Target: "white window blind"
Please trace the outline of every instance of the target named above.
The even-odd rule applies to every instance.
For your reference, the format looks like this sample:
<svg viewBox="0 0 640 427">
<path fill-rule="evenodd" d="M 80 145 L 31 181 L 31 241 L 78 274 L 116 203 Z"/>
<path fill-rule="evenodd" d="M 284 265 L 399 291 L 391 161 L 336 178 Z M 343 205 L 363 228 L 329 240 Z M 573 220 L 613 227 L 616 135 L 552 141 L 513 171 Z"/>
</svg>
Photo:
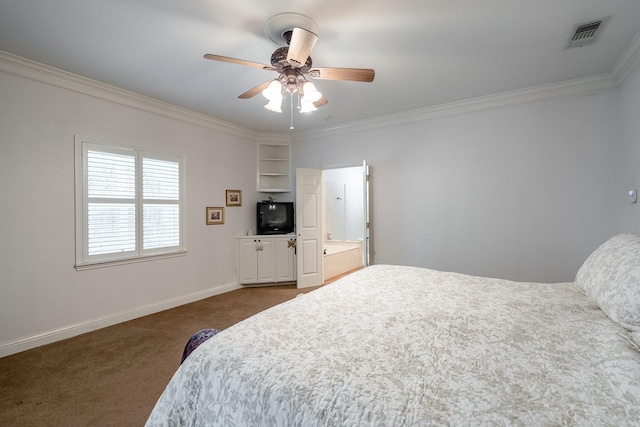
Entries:
<svg viewBox="0 0 640 427">
<path fill-rule="evenodd" d="M 76 190 L 81 193 L 82 204 L 78 207 L 82 224 L 77 226 L 82 237 L 76 240 L 82 248 L 77 251 L 76 264 L 80 265 L 138 258 L 183 251 L 182 227 L 182 185 L 183 163 L 182 158 L 157 154 L 134 149 L 115 147 L 82 141 L 81 158 L 77 163 L 81 163 L 82 172 L 81 185 Z"/>
<path fill-rule="evenodd" d="M 165 161 L 147 157 L 143 157 L 142 161 L 143 167 L 143 246 L 144 250 L 159 248 L 178 246 L 180 237 L 180 211 L 179 207 L 180 193 L 180 172 L 179 163 L 171 161 Z"/>
<path fill-rule="evenodd" d="M 87 234 L 87 256 L 106 254 L 134 252 L 136 248 L 136 205 L 135 201 L 136 191 L 135 156 L 87 149 L 87 222 L 86 226 Z"/>
</svg>

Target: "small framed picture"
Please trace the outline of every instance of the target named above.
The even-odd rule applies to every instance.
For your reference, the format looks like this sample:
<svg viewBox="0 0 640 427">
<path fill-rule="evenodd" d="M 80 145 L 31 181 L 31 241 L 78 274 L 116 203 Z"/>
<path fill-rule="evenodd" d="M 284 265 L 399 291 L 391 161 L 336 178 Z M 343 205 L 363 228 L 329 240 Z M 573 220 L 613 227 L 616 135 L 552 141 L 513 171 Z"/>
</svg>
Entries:
<svg viewBox="0 0 640 427">
<path fill-rule="evenodd" d="M 226 190 L 226 206 L 241 206 L 242 204 L 241 190 Z"/>
<path fill-rule="evenodd" d="M 224 207 L 206 207 L 206 225 L 215 225 L 224 224 Z"/>
</svg>

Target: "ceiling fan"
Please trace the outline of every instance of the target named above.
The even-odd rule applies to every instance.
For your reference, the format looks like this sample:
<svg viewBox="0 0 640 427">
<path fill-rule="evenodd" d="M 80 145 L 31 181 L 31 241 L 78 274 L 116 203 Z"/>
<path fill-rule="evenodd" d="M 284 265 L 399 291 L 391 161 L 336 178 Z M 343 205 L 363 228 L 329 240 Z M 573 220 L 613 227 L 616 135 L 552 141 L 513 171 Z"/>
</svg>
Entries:
<svg viewBox="0 0 640 427">
<path fill-rule="evenodd" d="M 316 24 L 306 16 L 292 13 L 283 13 L 270 18 L 265 25 L 265 32 L 273 41 L 278 42 L 284 41 L 288 45 L 276 49 L 271 56 L 270 65 L 213 54 L 205 54 L 203 58 L 253 67 L 269 71 L 274 71 L 278 73 L 277 78 L 268 80 L 252 88 L 237 97 L 241 99 L 248 99 L 262 92 L 269 102 L 264 107 L 275 112 L 282 112 L 281 107 L 284 94 L 289 93 L 292 97 L 293 104 L 293 94 L 298 94 L 298 107 L 302 113 L 312 111 L 328 103 L 327 99 L 323 96 L 307 78 L 326 80 L 336 80 L 366 82 L 374 81 L 375 72 L 373 69 L 353 68 L 312 68 L 312 59 L 309 55 L 318 39 Z"/>
</svg>

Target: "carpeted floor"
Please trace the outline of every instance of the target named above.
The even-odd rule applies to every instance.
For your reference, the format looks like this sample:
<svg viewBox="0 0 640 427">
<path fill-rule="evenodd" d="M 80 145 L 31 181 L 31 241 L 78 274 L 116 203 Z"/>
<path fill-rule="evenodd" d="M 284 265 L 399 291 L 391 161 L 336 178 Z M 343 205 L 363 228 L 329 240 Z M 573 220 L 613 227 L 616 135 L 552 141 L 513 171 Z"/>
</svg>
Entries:
<svg viewBox="0 0 640 427">
<path fill-rule="evenodd" d="M 298 293 L 311 291 L 316 288 L 297 290 L 294 285 L 266 287 L 244 288 L 131 321 L 123 323 L 0 359 L 0 426 L 119 426 L 142 426 L 159 396 L 179 365 L 185 344 L 193 333 L 204 328 L 224 329 L 258 312 L 295 297 Z"/>
</svg>

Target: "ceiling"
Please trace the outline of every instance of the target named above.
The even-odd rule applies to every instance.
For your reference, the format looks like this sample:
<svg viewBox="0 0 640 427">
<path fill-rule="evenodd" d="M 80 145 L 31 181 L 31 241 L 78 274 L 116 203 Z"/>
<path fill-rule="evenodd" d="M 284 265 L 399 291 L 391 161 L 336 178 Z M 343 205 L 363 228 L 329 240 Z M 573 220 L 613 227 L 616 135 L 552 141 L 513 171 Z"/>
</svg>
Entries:
<svg viewBox="0 0 640 427">
<path fill-rule="evenodd" d="M 294 113 L 295 132 L 335 127 L 350 123 L 495 94 L 611 72 L 640 30 L 640 1 L 636 0 L 305 0 L 240 0 L 236 1 L 186 0 L 0 0 L 0 50 L 220 119 L 257 132 L 289 132 L 290 109 L 286 98 L 281 115 L 262 108 L 267 103 L 261 94 L 245 101 L 237 96 L 268 79 L 276 77 L 276 73 L 255 68 L 203 59 L 205 52 L 269 64 L 271 54 L 278 46 L 265 35 L 264 25 L 271 16 L 285 12 L 305 14 L 317 23 L 319 39 L 311 53 L 314 67 L 375 68 L 376 76 L 372 83 L 319 80 L 313 81 L 330 103 L 311 113 Z M 576 25 L 609 16 L 594 44 L 570 49 L 566 47 Z"/>
</svg>

